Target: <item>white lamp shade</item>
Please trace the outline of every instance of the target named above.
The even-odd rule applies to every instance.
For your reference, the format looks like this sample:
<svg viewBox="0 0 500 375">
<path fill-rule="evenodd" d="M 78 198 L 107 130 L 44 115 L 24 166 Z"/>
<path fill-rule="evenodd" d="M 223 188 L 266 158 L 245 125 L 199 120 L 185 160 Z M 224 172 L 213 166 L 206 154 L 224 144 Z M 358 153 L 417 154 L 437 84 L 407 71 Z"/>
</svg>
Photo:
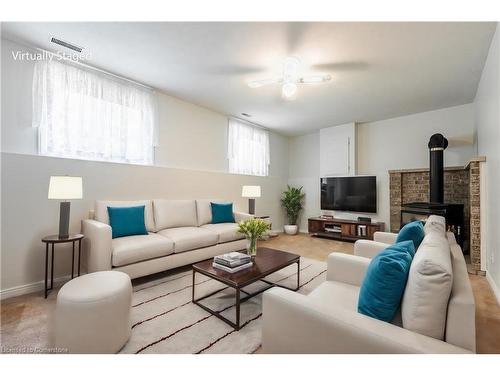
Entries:
<svg viewBox="0 0 500 375">
<path fill-rule="evenodd" d="M 61 200 L 82 199 L 82 177 L 60 176 L 51 176 L 49 182 L 48 199 Z"/>
<path fill-rule="evenodd" d="M 261 197 L 261 187 L 259 186 L 251 186 L 247 185 L 242 187 L 242 197 L 251 198 L 256 198 Z"/>
</svg>

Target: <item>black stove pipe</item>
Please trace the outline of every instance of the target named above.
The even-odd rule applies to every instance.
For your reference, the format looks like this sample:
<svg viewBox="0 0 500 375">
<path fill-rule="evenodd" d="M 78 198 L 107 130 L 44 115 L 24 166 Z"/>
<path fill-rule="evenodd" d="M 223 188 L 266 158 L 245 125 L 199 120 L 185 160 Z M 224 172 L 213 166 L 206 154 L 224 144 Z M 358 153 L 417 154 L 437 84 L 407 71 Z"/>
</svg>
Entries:
<svg viewBox="0 0 500 375">
<path fill-rule="evenodd" d="M 430 173 L 429 177 L 430 195 L 430 203 L 444 203 L 444 151 L 448 145 L 448 140 L 441 134 L 437 133 L 432 135 L 429 141 L 428 146 L 430 153 Z"/>
</svg>

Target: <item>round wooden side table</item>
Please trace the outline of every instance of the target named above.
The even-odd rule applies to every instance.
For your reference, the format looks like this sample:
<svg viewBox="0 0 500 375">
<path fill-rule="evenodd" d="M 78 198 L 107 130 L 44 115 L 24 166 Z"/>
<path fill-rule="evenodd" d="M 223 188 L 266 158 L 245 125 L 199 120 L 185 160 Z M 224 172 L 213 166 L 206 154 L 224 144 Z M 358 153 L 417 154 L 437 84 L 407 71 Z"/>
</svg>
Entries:
<svg viewBox="0 0 500 375">
<path fill-rule="evenodd" d="M 52 235 L 42 238 L 42 242 L 46 244 L 45 255 L 45 299 L 48 295 L 48 291 L 53 290 L 54 264 L 54 250 L 55 244 L 66 243 L 72 243 L 72 273 L 71 278 L 74 278 L 75 249 L 75 243 L 78 242 L 78 276 L 80 276 L 81 243 L 82 239 L 84 238 L 84 234 L 69 234 L 68 237 L 59 238 L 59 235 Z M 50 289 L 48 286 L 48 265 L 49 249 L 49 245 L 51 245 L 51 278 Z"/>
</svg>

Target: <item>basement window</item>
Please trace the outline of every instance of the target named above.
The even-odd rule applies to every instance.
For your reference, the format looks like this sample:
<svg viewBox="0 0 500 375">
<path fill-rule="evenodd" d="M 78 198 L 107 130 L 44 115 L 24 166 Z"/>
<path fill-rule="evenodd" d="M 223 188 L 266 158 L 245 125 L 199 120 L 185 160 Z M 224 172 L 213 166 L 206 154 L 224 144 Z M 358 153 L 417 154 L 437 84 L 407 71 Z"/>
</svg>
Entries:
<svg viewBox="0 0 500 375">
<path fill-rule="evenodd" d="M 37 61 L 35 65 L 32 90 L 33 98 L 33 125 L 39 129 L 39 154 L 43 155 L 80 159 L 121 162 L 126 163 L 151 165 L 154 160 L 155 108 L 155 99 L 153 91 L 128 82 L 122 81 L 110 76 L 53 60 L 51 61 Z"/>
<path fill-rule="evenodd" d="M 233 119 L 229 119 L 228 130 L 228 147 L 229 173 L 262 176 L 268 176 L 270 159 L 269 154 L 269 132 L 261 128 L 239 120 Z"/>
</svg>

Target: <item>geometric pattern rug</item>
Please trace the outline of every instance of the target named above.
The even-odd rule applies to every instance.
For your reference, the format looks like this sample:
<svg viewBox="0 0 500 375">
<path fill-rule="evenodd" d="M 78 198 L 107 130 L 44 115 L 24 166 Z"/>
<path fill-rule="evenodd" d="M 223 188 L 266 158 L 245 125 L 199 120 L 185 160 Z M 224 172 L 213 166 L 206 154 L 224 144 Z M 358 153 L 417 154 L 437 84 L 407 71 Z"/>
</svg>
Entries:
<svg viewBox="0 0 500 375">
<path fill-rule="evenodd" d="M 120 353 L 201 354 L 240 354 L 253 353 L 261 347 L 262 302 L 262 293 L 241 303 L 241 329 L 237 331 L 222 321 L 191 302 L 192 292 L 192 271 L 190 270 L 134 285 L 132 300 L 132 332 L 129 340 Z M 300 286 L 298 293 L 307 294 L 326 279 L 326 263 L 301 257 Z M 229 287 L 203 301 L 203 303 L 232 321 L 235 319 L 235 290 Z M 268 276 L 266 280 L 290 287 L 296 287 L 296 278 L 297 266 L 294 264 Z M 217 281 L 196 273 L 196 297 L 207 295 L 225 286 Z M 257 282 L 243 289 L 249 293 L 264 288 L 268 284 Z"/>
</svg>

